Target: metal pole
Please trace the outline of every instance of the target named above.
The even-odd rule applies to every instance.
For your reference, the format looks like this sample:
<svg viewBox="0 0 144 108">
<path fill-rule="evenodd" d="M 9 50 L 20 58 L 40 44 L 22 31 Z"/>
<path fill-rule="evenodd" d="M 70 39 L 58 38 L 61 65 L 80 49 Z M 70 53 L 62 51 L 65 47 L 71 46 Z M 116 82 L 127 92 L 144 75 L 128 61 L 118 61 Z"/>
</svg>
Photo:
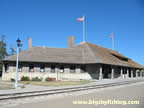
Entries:
<svg viewBox="0 0 144 108">
<path fill-rule="evenodd" d="M 112 32 L 113 37 L 112 38 L 112 48 L 114 51 L 114 36 Z"/>
<path fill-rule="evenodd" d="M 83 15 L 83 40 L 85 43 L 85 17 Z"/>
<path fill-rule="evenodd" d="M 15 86 L 14 84 L 16 90 L 18 87 L 18 64 L 19 52 L 19 46 L 17 46 L 17 55 L 16 68 L 16 73 Z"/>
</svg>

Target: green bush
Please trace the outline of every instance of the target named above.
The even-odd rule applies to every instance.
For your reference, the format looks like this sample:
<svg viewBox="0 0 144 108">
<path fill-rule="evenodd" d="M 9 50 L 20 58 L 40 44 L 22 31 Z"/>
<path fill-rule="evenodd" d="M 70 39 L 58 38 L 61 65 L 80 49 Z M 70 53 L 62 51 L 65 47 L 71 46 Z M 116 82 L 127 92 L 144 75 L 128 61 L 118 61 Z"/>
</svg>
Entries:
<svg viewBox="0 0 144 108">
<path fill-rule="evenodd" d="M 12 81 L 10 82 L 15 82 L 15 79 L 13 78 L 9 79 Z"/>
<path fill-rule="evenodd" d="M 30 81 L 30 78 L 27 76 L 22 76 L 21 79 L 21 81 Z"/>
<path fill-rule="evenodd" d="M 33 80 L 31 81 L 40 81 L 43 80 L 37 77 L 35 77 L 31 79 Z"/>
</svg>

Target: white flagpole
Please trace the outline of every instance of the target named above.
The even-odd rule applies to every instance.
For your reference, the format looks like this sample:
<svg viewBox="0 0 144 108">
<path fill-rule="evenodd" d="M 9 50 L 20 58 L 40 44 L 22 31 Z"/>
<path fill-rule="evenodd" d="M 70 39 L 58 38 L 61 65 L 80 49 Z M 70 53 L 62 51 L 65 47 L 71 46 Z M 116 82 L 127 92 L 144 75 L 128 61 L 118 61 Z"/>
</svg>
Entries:
<svg viewBox="0 0 144 108">
<path fill-rule="evenodd" d="M 114 51 L 114 36 L 112 31 L 112 48 Z"/>
<path fill-rule="evenodd" d="M 85 17 L 83 15 L 83 42 L 85 42 Z"/>
</svg>

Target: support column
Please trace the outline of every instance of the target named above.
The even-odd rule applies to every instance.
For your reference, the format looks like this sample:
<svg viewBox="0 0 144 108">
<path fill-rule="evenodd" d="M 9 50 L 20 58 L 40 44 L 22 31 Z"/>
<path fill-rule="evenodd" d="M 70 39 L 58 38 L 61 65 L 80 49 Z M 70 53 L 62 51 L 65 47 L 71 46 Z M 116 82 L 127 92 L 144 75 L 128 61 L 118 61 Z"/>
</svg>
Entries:
<svg viewBox="0 0 144 108">
<path fill-rule="evenodd" d="M 131 68 L 131 78 L 133 78 L 133 70 Z"/>
<path fill-rule="evenodd" d="M 6 74 L 5 69 L 5 64 L 3 64 L 2 67 L 3 68 L 2 71 L 2 80 L 3 80 L 7 79 L 5 77 L 5 72 Z"/>
<path fill-rule="evenodd" d="M 121 70 L 120 77 L 123 78 L 123 70 L 121 66 Z"/>
<path fill-rule="evenodd" d="M 136 77 L 138 77 L 138 71 L 136 69 Z"/>
<path fill-rule="evenodd" d="M 127 68 L 127 76 L 125 77 L 129 78 L 129 70 Z"/>
<path fill-rule="evenodd" d="M 140 77 L 142 77 L 142 71 L 140 71 Z"/>
<path fill-rule="evenodd" d="M 56 79 L 57 81 L 60 80 L 60 74 L 59 69 L 59 65 L 56 65 L 55 69 L 56 75 Z"/>
<path fill-rule="evenodd" d="M 2 66 L 3 70 L 2 68 L 2 73 L 6 72 L 5 71 L 5 65 L 3 64 Z"/>
<path fill-rule="evenodd" d="M 99 78 L 99 80 L 102 80 L 103 78 L 102 70 L 102 66 L 100 66 Z"/>
<path fill-rule="evenodd" d="M 111 73 L 111 79 L 114 79 L 114 68 L 112 68 Z"/>
</svg>

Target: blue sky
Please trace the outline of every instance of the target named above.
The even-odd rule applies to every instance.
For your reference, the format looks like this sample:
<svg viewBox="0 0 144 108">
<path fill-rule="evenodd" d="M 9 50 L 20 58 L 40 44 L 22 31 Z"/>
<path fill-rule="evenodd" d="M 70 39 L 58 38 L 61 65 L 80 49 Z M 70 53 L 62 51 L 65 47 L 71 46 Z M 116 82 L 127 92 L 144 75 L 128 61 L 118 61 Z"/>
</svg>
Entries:
<svg viewBox="0 0 144 108">
<path fill-rule="evenodd" d="M 82 41 L 82 22 L 78 22 L 76 19 L 81 16 L 85 15 L 86 31 L 86 41 L 108 48 L 112 48 L 112 41 L 109 36 L 112 31 L 114 34 L 115 45 L 115 49 L 124 55 L 138 62 L 144 66 L 144 47 L 143 49 L 144 43 L 144 0 L 0 0 L 0 35 L 5 34 L 6 38 L 7 45 L 8 51 L 10 46 L 16 47 L 16 42 L 15 42 L 18 37 L 23 41 L 23 50 L 27 49 L 27 41 L 28 37 L 33 37 L 33 46 L 63 47 L 66 48 L 67 46 L 67 37 L 70 35 L 75 36 L 75 44 L 76 44 Z"/>
</svg>

